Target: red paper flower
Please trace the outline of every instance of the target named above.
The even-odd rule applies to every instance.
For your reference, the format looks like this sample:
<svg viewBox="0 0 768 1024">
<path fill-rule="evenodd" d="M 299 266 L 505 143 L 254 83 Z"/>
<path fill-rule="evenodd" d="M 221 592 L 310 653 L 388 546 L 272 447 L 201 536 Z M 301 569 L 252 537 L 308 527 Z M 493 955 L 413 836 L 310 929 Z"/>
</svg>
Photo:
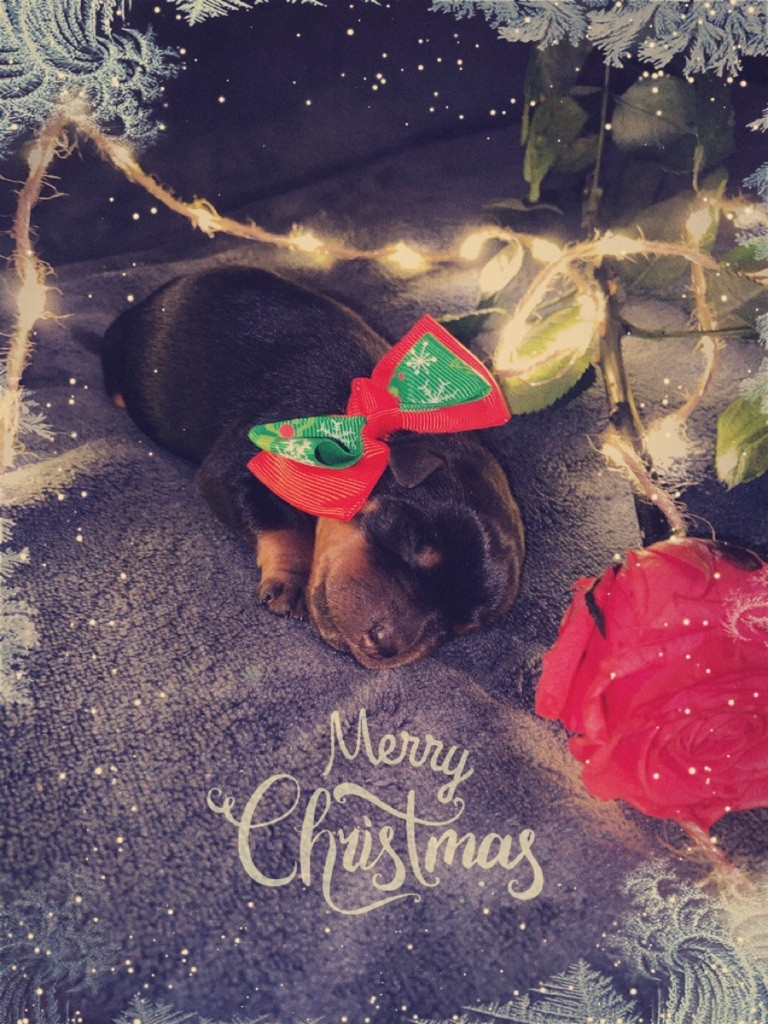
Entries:
<svg viewBox="0 0 768 1024">
<path fill-rule="evenodd" d="M 694 823 L 707 830 L 729 810 L 768 806 L 768 566 L 742 550 L 695 539 L 672 539 L 629 554 L 625 564 L 576 583 L 574 600 L 563 618 L 558 639 L 545 657 L 535 710 L 546 718 L 560 719 L 576 736 L 570 740 L 570 750 L 583 764 L 583 780 L 590 793 L 601 800 L 623 798 L 648 815 Z"/>
</svg>

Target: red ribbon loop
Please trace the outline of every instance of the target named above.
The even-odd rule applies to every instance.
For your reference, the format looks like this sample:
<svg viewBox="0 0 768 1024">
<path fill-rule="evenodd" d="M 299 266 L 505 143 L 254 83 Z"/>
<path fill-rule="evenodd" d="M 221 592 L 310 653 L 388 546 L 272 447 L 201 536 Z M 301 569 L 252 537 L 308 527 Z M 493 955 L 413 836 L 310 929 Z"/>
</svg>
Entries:
<svg viewBox="0 0 768 1024">
<path fill-rule="evenodd" d="M 248 463 L 249 470 L 264 484 L 286 502 L 312 515 L 348 521 L 358 512 L 387 467 L 389 452 L 385 439 L 398 430 L 409 430 L 421 433 L 449 433 L 501 425 L 509 420 L 510 415 L 499 387 L 481 362 L 431 317 L 425 315 L 376 365 L 370 378 L 353 378 L 346 415 L 367 417 L 362 429 L 364 448 L 362 456 L 355 464 L 341 468 L 305 464 L 268 451 L 259 452 Z M 389 388 L 395 388 L 397 367 L 425 335 L 430 335 L 488 384 L 488 391 L 483 397 L 451 404 L 436 404 L 434 408 L 402 409 L 398 398 Z"/>
</svg>

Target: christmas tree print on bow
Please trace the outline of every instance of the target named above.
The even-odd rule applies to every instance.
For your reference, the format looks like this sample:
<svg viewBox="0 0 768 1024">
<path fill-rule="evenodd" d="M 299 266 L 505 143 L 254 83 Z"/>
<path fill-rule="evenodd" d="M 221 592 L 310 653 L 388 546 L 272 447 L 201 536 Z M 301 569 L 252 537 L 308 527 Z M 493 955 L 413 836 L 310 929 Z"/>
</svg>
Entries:
<svg viewBox="0 0 768 1024">
<path fill-rule="evenodd" d="M 247 464 L 256 477 L 287 502 L 313 515 L 349 520 L 361 507 L 386 468 L 390 451 L 385 439 L 398 429 L 427 433 L 448 433 L 499 425 L 507 421 L 510 415 L 498 386 L 480 361 L 428 315 L 424 317 L 378 362 L 370 378 L 354 378 L 346 414 L 322 415 L 254 426 L 249 432 L 249 439 L 262 450 Z"/>
</svg>

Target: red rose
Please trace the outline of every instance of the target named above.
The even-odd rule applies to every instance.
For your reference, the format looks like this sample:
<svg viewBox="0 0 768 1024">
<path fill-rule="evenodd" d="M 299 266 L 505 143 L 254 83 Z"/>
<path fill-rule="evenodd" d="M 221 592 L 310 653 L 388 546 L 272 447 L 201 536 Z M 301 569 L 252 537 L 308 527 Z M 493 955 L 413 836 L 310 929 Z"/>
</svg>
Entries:
<svg viewBox="0 0 768 1024">
<path fill-rule="evenodd" d="M 583 780 L 590 793 L 602 800 L 625 799 L 646 814 L 694 823 L 707 830 L 727 811 L 768 806 L 768 566 L 745 552 L 697 539 L 673 539 L 628 554 L 625 565 L 607 570 L 603 577 L 578 581 L 572 604 L 564 616 L 557 641 L 545 657 L 535 708 L 544 717 L 561 720 L 576 736 L 570 740 L 570 751 L 584 764 Z"/>
</svg>

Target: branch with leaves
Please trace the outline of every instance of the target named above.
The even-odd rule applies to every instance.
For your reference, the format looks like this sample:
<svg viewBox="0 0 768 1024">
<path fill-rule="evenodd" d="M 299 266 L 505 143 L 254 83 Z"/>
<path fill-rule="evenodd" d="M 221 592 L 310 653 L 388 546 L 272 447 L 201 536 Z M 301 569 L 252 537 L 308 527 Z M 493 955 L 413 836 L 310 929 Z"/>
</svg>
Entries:
<svg viewBox="0 0 768 1024">
<path fill-rule="evenodd" d="M 493 280 L 475 311 L 452 321 L 469 341 L 486 328 L 482 341 L 505 387 L 513 413 L 537 412 L 567 398 L 592 364 L 603 372 L 612 428 L 603 447 L 611 465 L 622 470 L 635 488 L 642 533 L 648 543 L 668 532 L 685 533 L 685 522 L 672 497 L 686 482 L 687 424 L 710 384 L 725 337 L 732 333 L 760 340 L 768 330 L 768 245 L 762 233 L 768 223 L 765 208 L 742 197 L 725 198 L 725 173 L 719 165 L 733 146 L 733 114 L 725 84 L 704 78 L 696 82 L 661 73 L 645 73 L 621 95 L 614 95 L 608 73 L 601 89 L 581 85 L 580 72 L 587 56 L 585 45 L 553 51 L 532 51 L 527 78 L 524 174 L 529 184 L 527 211 L 558 209 L 557 183 L 566 175 L 586 175 L 583 223 L 602 225 L 602 233 L 560 250 L 554 248 L 522 296 L 515 295 L 515 278 L 522 266 L 514 224 L 526 210 L 526 203 L 515 199 L 492 204 L 487 211 L 497 224 L 496 240 L 505 243 L 480 269 L 480 280 Z M 622 340 L 629 327 L 622 312 L 627 292 L 669 298 L 688 275 L 689 310 L 703 364 L 702 374 L 681 407 L 648 425 L 642 423 L 623 364 Z M 731 488 L 768 471 L 768 359 L 763 370 L 743 385 L 743 397 L 723 411 L 718 424 L 716 468 L 721 481 Z M 605 189 L 600 177 L 605 146 L 620 151 L 622 172 L 617 189 Z M 693 187 L 657 201 L 653 195 L 670 182 L 669 168 L 677 175 L 688 172 Z M 487 329 L 506 307 L 510 315 L 493 337 Z M 736 231 L 736 244 L 722 255 L 724 237 Z M 551 181 L 546 205 L 539 200 Z M 634 336 L 643 337 L 643 327 L 631 329 Z M 649 500 L 664 517 L 647 508 Z"/>
</svg>

